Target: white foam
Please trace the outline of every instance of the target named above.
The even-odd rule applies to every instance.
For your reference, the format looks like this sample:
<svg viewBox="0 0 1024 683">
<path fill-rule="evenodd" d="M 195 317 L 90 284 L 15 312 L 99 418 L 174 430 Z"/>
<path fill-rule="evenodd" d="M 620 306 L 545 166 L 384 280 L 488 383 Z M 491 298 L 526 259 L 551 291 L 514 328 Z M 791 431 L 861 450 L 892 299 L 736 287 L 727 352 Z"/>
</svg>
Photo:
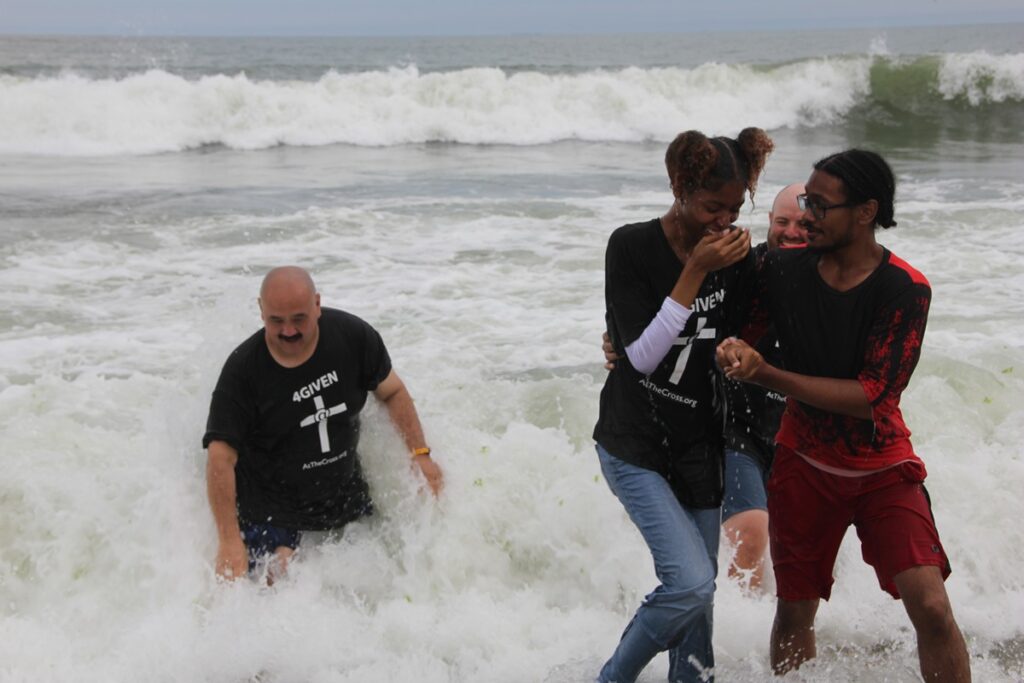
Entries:
<svg viewBox="0 0 1024 683">
<path fill-rule="evenodd" d="M 22 79 L 0 76 L 0 154 L 85 155 L 142 154 L 186 150 L 214 143 L 237 149 L 258 149 L 280 145 L 312 146 L 339 143 L 376 146 L 436 141 L 475 144 L 536 145 L 560 140 L 617 141 L 670 140 L 680 129 L 695 128 L 711 133 L 734 133 L 754 120 L 766 129 L 828 123 L 841 117 L 866 93 L 869 58 L 803 61 L 766 71 L 743 66 L 708 63 L 695 68 L 622 69 L 565 75 L 524 72 L 510 74 L 496 68 L 478 68 L 449 72 L 421 73 L 413 66 L 352 74 L 326 73 L 318 81 L 252 81 L 243 74 L 207 76 L 193 82 L 158 69 L 120 79 L 89 80 L 70 73 L 56 78 Z"/>
<path fill-rule="evenodd" d="M 176 191 L 209 164 L 258 187 L 302 183 L 291 174 L 310 167 L 312 150 L 283 150 L 263 177 L 253 172 L 249 156 L 219 152 L 182 167 L 164 159 L 170 176 L 155 209 L 133 205 L 134 190 L 153 187 L 149 159 L 124 159 L 122 205 L 107 196 L 104 212 L 75 212 L 74 231 L 42 213 L 18 240 L 0 243 L 0 447 L 6 471 L 0 482 L 0 658 L 4 680 L 159 681 L 543 681 L 573 683 L 593 677 L 655 577 L 644 543 L 602 480 L 590 439 L 603 372 L 597 343 L 603 323 L 603 251 L 609 231 L 625 222 L 653 217 L 668 206 L 664 180 L 632 172 L 639 158 L 658 165 L 658 154 L 614 148 L 614 170 L 608 171 L 608 148 L 600 146 L 588 171 L 613 175 L 605 191 L 581 192 L 576 161 L 553 173 L 545 149 L 516 150 L 518 165 L 485 151 L 380 149 L 360 158 L 360 178 L 328 176 L 306 196 L 308 208 L 244 212 L 192 211 L 195 195 Z M 372 400 L 365 416 L 364 456 L 380 515 L 350 527 L 342 538 L 305 546 L 288 579 L 269 591 L 247 582 L 226 589 L 212 579 L 215 534 L 205 498 L 201 436 L 213 381 L 230 349 L 259 326 L 254 298 L 264 268 L 291 261 L 313 268 L 325 303 L 353 310 L 378 326 L 416 402 L 447 479 L 446 497 L 436 505 L 420 491 L 398 439 Z M 931 279 L 936 294 L 923 358 L 903 404 L 925 461 L 940 529 L 955 566 L 948 588 L 973 655 L 976 680 L 1010 682 L 1024 672 L 1010 661 L 1024 627 L 1019 482 L 1024 480 L 1020 403 L 1024 368 L 1019 183 L 983 195 L 967 176 L 944 185 L 928 177 L 901 178 L 900 227 L 881 238 Z M 851 534 L 840 555 L 835 595 L 818 616 L 820 659 L 799 674 L 805 682 L 857 681 L 876 673 L 896 682 L 917 680 L 913 635 L 901 606 L 880 591 Z M 766 681 L 772 600 L 747 597 L 723 579 L 717 598 L 715 641 L 721 681 Z M 84 194 L 96 181 L 91 160 L 37 160 Z M 532 166 L 546 169 L 544 202 L 517 199 L 519 175 Z M 416 195 L 409 186 L 427 168 L 439 177 L 437 195 Z M 762 183 L 758 212 L 743 221 L 764 226 L 768 199 L 784 182 Z M 663 680 L 667 666 L 659 657 L 640 680 Z M 217 207 L 231 194 L 218 185 L 209 204 Z"/>
<path fill-rule="evenodd" d="M 984 103 L 1024 102 L 1024 53 L 993 55 L 983 50 L 967 54 L 944 55 L 939 74 L 939 90 L 946 99 L 965 98 L 974 106 Z"/>
</svg>

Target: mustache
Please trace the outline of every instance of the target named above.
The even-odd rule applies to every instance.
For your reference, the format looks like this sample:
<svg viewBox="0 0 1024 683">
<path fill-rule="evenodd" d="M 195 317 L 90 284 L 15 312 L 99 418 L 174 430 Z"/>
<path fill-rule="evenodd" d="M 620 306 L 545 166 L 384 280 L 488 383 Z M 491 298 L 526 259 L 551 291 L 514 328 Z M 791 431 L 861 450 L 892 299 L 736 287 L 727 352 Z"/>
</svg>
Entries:
<svg viewBox="0 0 1024 683">
<path fill-rule="evenodd" d="M 301 339 L 303 335 L 297 332 L 293 335 L 289 336 L 281 334 L 277 335 L 279 339 L 286 342 L 293 342 L 297 341 Z"/>
</svg>

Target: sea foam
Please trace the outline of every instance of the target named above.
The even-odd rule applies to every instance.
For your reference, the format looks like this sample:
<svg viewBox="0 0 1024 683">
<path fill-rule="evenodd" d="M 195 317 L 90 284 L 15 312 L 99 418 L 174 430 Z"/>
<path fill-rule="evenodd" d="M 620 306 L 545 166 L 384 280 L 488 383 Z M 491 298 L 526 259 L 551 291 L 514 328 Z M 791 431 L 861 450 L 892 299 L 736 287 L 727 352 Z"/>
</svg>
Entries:
<svg viewBox="0 0 1024 683">
<path fill-rule="evenodd" d="M 711 133 L 732 134 L 752 123 L 770 129 L 836 124 L 876 98 L 891 110 L 927 111 L 940 118 L 951 100 L 977 108 L 996 103 L 1024 103 L 1024 54 L 992 55 L 982 52 L 902 60 L 877 47 L 870 55 L 811 59 L 767 66 L 709 62 L 693 68 L 630 68 L 562 74 L 483 68 L 422 72 L 415 66 L 351 73 L 328 71 L 316 80 L 252 80 L 244 73 L 211 75 L 192 80 L 158 69 L 116 79 L 89 79 L 73 73 L 35 78 L 0 77 L 0 154 L 65 155 L 131 155 L 181 151 L 211 145 L 247 150 L 283 145 L 310 146 L 337 144 L 380 146 L 434 142 L 481 144 L 538 145 L 564 140 L 628 142 L 670 140 L 679 130 L 694 128 Z"/>
<path fill-rule="evenodd" d="M 495 67 L 421 73 L 415 66 L 348 74 L 329 71 L 316 81 L 253 81 L 243 73 L 206 76 L 193 81 L 158 69 L 118 79 L 88 79 L 72 73 L 32 79 L 0 77 L 0 154 L 111 155 L 174 152 L 213 144 L 239 149 L 257 149 L 280 145 L 314 146 L 340 143 L 376 146 L 431 142 L 532 145 L 568 140 L 628 142 L 671 139 L 680 129 L 695 128 L 716 133 L 733 133 L 753 122 L 768 129 L 829 123 L 838 120 L 867 93 L 869 58 L 807 60 L 770 69 L 710 63 L 692 69 L 672 68 L 597 70 L 577 74 L 509 73 Z"/>
</svg>

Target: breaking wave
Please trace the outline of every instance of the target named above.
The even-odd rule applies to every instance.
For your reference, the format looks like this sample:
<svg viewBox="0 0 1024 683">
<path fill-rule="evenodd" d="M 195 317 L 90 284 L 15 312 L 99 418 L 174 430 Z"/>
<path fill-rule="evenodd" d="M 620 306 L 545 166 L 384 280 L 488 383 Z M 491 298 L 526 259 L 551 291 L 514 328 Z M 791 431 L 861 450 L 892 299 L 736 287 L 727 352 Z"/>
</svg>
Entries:
<svg viewBox="0 0 1024 683">
<path fill-rule="evenodd" d="M 939 125 L 969 115 L 974 122 L 990 114 L 1019 120 L 1024 111 L 1024 53 L 1000 55 L 975 52 L 907 58 L 876 54 L 810 59 L 771 65 L 706 63 L 693 68 L 641 68 L 603 69 L 564 74 L 477 68 L 422 73 L 415 65 L 352 73 L 328 71 L 316 80 L 252 80 L 243 72 L 190 78 L 156 69 L 116 78 L 88 78 L 73 72 L 33 77 L 0 74 L 0 154 L 61 155 L 129 155 L 175 152 L 213 145 L 246 150 L 283 145 L 314 146 L 337 144 L 380 146 L 427 143 L 538 145 L 564 140 L 631 142 L 670 140 L 679 130 L 695 128 L 714 133 L 733 133 L 752 123 L 770 129 L 840 125 L 865 118 L 889 121 L 924 117 Z"/>
</svg>

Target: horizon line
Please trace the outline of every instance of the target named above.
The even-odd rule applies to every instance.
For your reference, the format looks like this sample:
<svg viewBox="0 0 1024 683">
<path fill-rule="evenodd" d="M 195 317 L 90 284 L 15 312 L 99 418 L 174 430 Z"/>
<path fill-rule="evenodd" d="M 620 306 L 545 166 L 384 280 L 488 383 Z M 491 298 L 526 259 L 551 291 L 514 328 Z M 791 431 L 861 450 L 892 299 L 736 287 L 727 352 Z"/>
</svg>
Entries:
<svg viewBox="0 0 1024 683">
<path fill-rule="evenodd" d="M 689 28 L 675 31 L 657 30 L 605 31 L 538 31 L 455 33 L 317 33 L 292 32 L 272 33 L 169 32 L 165 33 L 98 31 L 77 32 L 73 31 L 36 32 L 32 31 L 0 31 L 0 38 L 121 38 L 126 39 L 195 38 L 266 39 L 279 38 L 283 39 L 308 38 L 312 39 L 357 38 L 372 39 L 389 38 L 431 39 L 563 37 L 641 36 L 654 35 L 666 36 L 717 33 L 774 33 L 784 31 L 800 32 L 817 31 L 841 31 L 898 29 L 922 29 L 948 27 L 1001 27 L 1017 24 L 1024 24 L 1024 17 L 1008 21 L 988 20 L 967 22 L 938 20 L 928 23 L 917 23 L 894 21 L 890 23 L 869 23 L 854 25 L 844 24 L 764 26 Z"/>
</svg>

